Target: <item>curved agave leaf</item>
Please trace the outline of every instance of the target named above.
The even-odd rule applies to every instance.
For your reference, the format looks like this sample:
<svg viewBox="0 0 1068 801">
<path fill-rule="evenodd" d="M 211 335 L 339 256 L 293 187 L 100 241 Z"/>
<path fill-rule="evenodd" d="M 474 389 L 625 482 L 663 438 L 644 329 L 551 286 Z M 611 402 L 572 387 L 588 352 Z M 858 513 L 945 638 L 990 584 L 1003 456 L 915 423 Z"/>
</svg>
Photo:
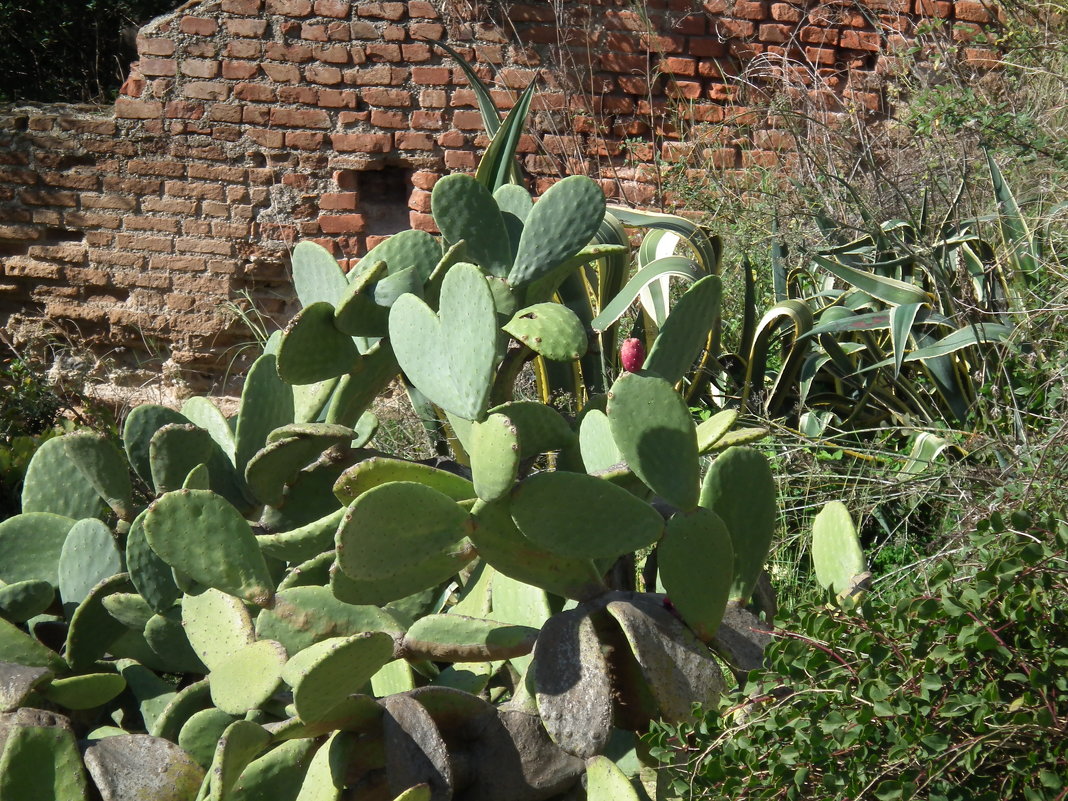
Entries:
<svg viewBox="0 0 1068 801">
<path fill-rule="evenodd" d="M 879 300 L 892 305 L 928 302 L 930 298 L 927 292 L 911 284 L 852 267 L 818 254 L 813 254 L 813 260 L 819 265 L 850 285 Z M 872 268 L 876 265 L 865 265 Z M 889 266 L 889 261 L 883 265 Z"/>
<path fill-rule="evenodd" d="M 475 176 L 477 180 L 493 192 L 501 186 L 510 183 L 520 183 L 515 158 L 516 151 L 536 86 L 536 81 L 532 81 L 520 97 L 499 129 L 492 136 L 492 140 L 479 163 Z"/>
<path fill-rule="evenodd" d="M 978 323 L 960 328 L 929 346 L 914 350 L 905 355 L 904 361 L 908 362 L 931 359 L 947 355 L 972 346 L 1003 343 L 1009 340 L 1014 331 L 1013 327 L 1001 324 L 987 323 Z M 893 363 L 893 358 L 878 361 L 860 372 L 864 372 L 877 369 Z"/>
<path fill-rule="evenodd" d="M 646 285 L 666 275 L 678 276 L 690 282 L 696 281 L 704 275 L 699 265 L 690 259 L 679 256 L 673 256 L 654 261 L 640 269 L 591 323 L 592 329 L 597 332 L 603 332 L 623 315 Z"/>
<path fill-rule="evenodd" d="M 715 274 L 719 272 L 720 261 L 722 253 L 722 240 L 717 236 L 708 236 L 699 226 L 684 218 L 674 215 L 634 210 L 619 206 L 609 205 L 607 210 L 625 226 L 660 229 L 674 232 L 694 250 L 698 264 L 707 273 Z"/>
<path fill-rule="evenodd" d="M 787 390 L 791 387 L 809 349 L 811 341 L 803 336 L 813 326 L 813 315 L 808 306 L 800 301 L 792 300 L 773 306 L 761 319 L 757 326 L 740 405 L 745 408 L 754 391 L 759 392 L 764 388 L 769 350 L 773 336 L 782 326 L 792 324 L 793 332 L 792 341 L 774 386 L 765 404 L 768 413 L 774 416 L 782 406 Z"/>
</svg>

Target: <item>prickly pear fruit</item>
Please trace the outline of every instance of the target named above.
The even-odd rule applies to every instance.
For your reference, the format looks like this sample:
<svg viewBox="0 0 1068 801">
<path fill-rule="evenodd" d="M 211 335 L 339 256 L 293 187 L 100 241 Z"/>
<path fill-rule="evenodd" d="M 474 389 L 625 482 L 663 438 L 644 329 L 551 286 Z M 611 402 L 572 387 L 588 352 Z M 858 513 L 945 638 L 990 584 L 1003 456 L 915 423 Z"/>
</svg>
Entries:
<svg viewBox="0 0 1068 801">
<path fill-rule="evenodd" d="M 621 345 L 620 351 L 621 363 L 625 371 L 630 372 L 635 372 L 641 369 L 644 363 L 646 352 L 643 344 L 639 338 L 627 338 Z"/>
</svg>

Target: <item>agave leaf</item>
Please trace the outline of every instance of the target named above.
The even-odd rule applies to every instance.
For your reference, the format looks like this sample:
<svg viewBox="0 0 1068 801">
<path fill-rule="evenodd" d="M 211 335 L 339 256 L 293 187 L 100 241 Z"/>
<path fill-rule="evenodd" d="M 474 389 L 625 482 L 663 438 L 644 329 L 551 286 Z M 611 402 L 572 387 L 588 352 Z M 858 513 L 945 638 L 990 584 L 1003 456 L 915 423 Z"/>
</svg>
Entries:
<svg viewBox="0 0 1068 801">
<path fill-rule="evenodd" d="M 481 183 L 492 193 L 501 186 L 511 182 L 518 183 L 515 154 L 537 83 L 533 80 L 520 97 L 495 135 L 479 163 L 475 177 Z"/>
<path fill-rule="evenodd" d="M 852 286 L 885 303 L 892 305 L 900 305 L 910 303 L 922 303 L 930 301 L 928 293 L 912 284 L 851 267 L 818 254 L 813 254 L 813 259 L 817 264 Z"/>
<path fill-rule="evenodd" d="M 593 330 L 597 332 L 603 332 L 614 323 L 624 314 L 645 286 L 663 276 L 668 275 L 678 276 L 690 282 L 696 281 L 704 275 L 699 265 L 690 259 L 679 256 L 673 256 L 654 261 L 641 268 L 591 323 Z"/>
<path fill-rule="evenodd" d="M 890 332 L 894 363 L 894 379 L 898 377 L 905 354 L 905 350 L 908 344 L 908 339 L 919 312 L 924 304 L 912 303 L 893 307 L 890 313 Z"/>
</svg>

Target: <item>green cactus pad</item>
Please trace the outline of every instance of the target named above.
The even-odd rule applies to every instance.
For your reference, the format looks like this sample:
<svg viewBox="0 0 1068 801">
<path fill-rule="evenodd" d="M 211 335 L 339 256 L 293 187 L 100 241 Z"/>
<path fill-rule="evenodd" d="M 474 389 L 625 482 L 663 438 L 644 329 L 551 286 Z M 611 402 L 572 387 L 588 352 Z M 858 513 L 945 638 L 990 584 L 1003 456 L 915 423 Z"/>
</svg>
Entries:
<svg viewBox="0 0 1068 801">
<path fill-rule="evenodd" d="M 518 529 L 533 543 L 552 552 L 576 559 L 592 559 L 609 558 L 638 550 L 655 542 L 663 531 L 663 519 L 657 511 L 625 490 L 601 479 L 578 473 L 546 472 L 536 474 L 526 479 L 513 490 L 511 498 L 511 515 Z"/>
<path fill-rule="evenodd" d="M 67 615 L 72 614 L 74 610 L 96 585 L 102 581 L 123 571 L 122 557 L 110 530 L 99 520 L 88 518 L 79 521 L 70 529 L 60 554 L 58 569 L 58 589 Z"/>
<path fill-rule="evenodd" d="M 336 304 L 347 286 L 348 281 L 333 255 L 319 244 L 303 240 L 295 245 L 292 255 L 293 285 L 302 306 L 306 307 L 318 302 Z"/>
<path fill-rule="evenodd" d="M 137 593 L 113 593 L 102 598 L 102 603 L 104 607 L 111 616 L 128 628 L 137 631 L 143 631 L 144 627 L 155 613 L 151 606 Z"/>
<path fill-rule="evenodd" d="M 115 698 L 126 688 L 126 681 L 121 675 L 114 673 L 94 673 L 57 679 L 41 691 L 43 696 L 53 703 L 71 710 L 92 709 L 103 705 Z"/>
<path fill-rule="evenodd" d="M 18 627 L 0 617 L 0 662 L 9 662 L 24 666 L 48 668 L 57 672 L 66 668 L 66 664 L 60 656 Z"/>
<path fill-rule="evenodd" d="M 126 543 L 126 557 L 130 578 L 137 591 L 156 612 L 162 612 L 171 607 L 182 595 L 174 580 L 172 569 L 150 547 L 145 536 L 143 525 L 145 515 L 143 511 L 135 520 L 128 533 Z"/>
<path fill-rule="evenodd" d="M 232 796 L 233 789 L 245 769 L 270 743 L 271 737 L 268 731 L 258 724 L 247 720 L 238 720 L 228 726 L 219 740 L 209 770 L 209 792 L 205 801 L 228 801 Z"/>
<path fill-rule="evenodd" d="M 389 324 L 390 339 L 399 364 L 409 379 L 433 402 L 450 412 L 466 419 L 476 420 L 481 418 L 487 406 L 497 360 L 497 340 L 499 335 L 492 293 L 482 273 L 473 265 L 461 263 L 450 268 L 442 284 L 439 314 L 435 314 L 426 303 L 412 295 L 401 296 L 391 309 Z"/>
<path fill-rule="evenodd" d="M 605 203 L 603 192 L 595 182 L 584 176 L 570 176 L 554 184 L 534 205 L 527 217 L 514 262 L 507 276 L 508 282 L 515 288 L 535 280 L 548 272 L 588 244 L 597 232 L 604 217 Z"/>
<path fill-rule="evenodd" d="M 595 473 L 610 469 L 624 462 L 624 458 L 612 437 L 611 427 L 607 415 L 598 409 L 590 409 L 583 415 L 579 431 L 579 444 L 584 467 L 588 473 Z"/>
<path fill-rule="evenodd" d="M 728 409 L 719 412 L 700 423 L 697 427 L 698 449 L 701 454 L 707 453 L 714 449 L 719 441 L 726 435 L 737 420 L 738 412 L 733 409 Z"/>
<path fill-rule="evenodd" d="M 715 513 L 703 508 L 697 508 L 691 512 L 675 514 L 669 521 L 665 535 L 658 548 L 658 564 L 660 578 L 667 593 L 683 618 L 702 640 L 708 642 L 713 638 L 720 624 L 730 593 L 734 576 L 734 556 L 731 536 L 725 524 Z"/>
<path fill-rule="evenodd" d="M 211 489 L 210 473 L 206 464 L 199 464 L 190 471 L 185 478 L 180 488 L 187 489 Z"/>
<path fill-rule="evenodd" d="M 470 536 L 480 555 L 498 571 L 518 581 L 536 586 L 561 596 L 581 600 L 599 595 L 605 589 L 601 576 L 591 560 L 568 558 L 539 547 L 521 533 L 513 521 L 507 501 L 502 500 L 487 504 L 479 500 L 473 508 L 475 527 Z"/>
<path fill-rule="evenodd" d="M 572 310 L 560 304 L 548 302 L 534 305 L 518 310 L 502 329 L 520 342 L 547 359 L 559 361 L 573 361 L 579 359 L 588 349 L 587 337 L 582 323 Z"/>
<path fill-rule="evenodd" d="M 210 687 L 207 679 L 203 679 L 180 689 L 167 704 L 149 729 L 151 735 L 177 742 L 182 727 L 193 714 L 210 706 Z"/>
<path fill-rule="evenodd" d="M 640 797 L 623 771 L 607 756 L 599 755 L 593 757 L 587 762 L 586 783 L 586 793 L 587 801 L 639 801 Z"/>
<path fill-rule="evenodd" d="M 614 441 L 631 469 L 650 489 L 670 503 L 685 511 L 697 506 L 700 488 L 696 430 L 686 403 L 669 382 L 653 374 L 625 373 L 613 385 L 609 393 L 607 413 Z"/>
<path fill-rule="evenodd" d="M 847 508 L 841 501 L 832 501 L 825 505 L 813 520 L 811 554 L 817 582 L 820 586 L 831 590 L 840 597 L 854 586 L 856 578 L 866 572 L 867 568 L 854 525 Z"/>
<path fill-rule="evenodd" d="M 150 468 L 153 485 L 157 493 L 161 493 L 181 489 L 190 471 L 200 465 L 208 462 L 216 445 L 208 432 L 192 424 L 166 424 L 159 428 L 152 437 L 150 444 Z"/>
<path fill-rule="evenodd" d="M 149 507 L 144 519 L 144 529 L 149 546 L 166 562 L 202 584 L 227 592 L 258 606 L 269 606 L 273 596 L 273 582 L 249 525 L 237 510 L 221 497 L 204 490 L 182 490 L 163 495 Z"/>
<path fill-rule="evenodd" d="M 367 632 L 348 637 L 333 638 L 316 644 L 296 655 L 288 662 L 283 672 L 283 678 L 293 689 L 294 704 L 301 721 L 313 723 L 327 716 L 350 695 L 358 692 L 382 666 L 393 659 L 394 645 L 393 636 L 380 632 Z"/>
<path fill-rule="evenodd" d="M 501 660 L 526 655 L 532 651 L 539 629 L 518 625 L 512 625 L 491 620 L 450 613 L 446 614 L 428 615 L 416 621 L 404 636 L 403 647 L 407 656 L 428 659 L 435 661 L 466 662 Z"/>
<path fill-rule="evenodd" d="M 190 422 L 199 427 L 208 431 L 212 438 L 233 465 L 236 457 L 236 444 L 233 432 L 228 421 L 212 400 L 204 397 L 191 397 L 184 401 L 181 408 L 181 414 Z"/>
<path fill-rule="evenodd" d="M 123 441 L 125 450 L 130 463 L 136 473 L 142 480 L 151 485 L 152 479 L 150 456 L 150 445 L 153 435 L 163 426 L 169 424 L 185 424 L 189 422 L 186 417 L 170 408 L 151 404 L 136 406 L 126 418 L 123 431 Z"/>
<path fill-rule="evenodd" d="M 115 593 L 130 593 L 135 589 L 127 574 L 122 573 L 106 579 L 95 585 L 70 616 L 64 652 L 68 663 L 74 670 L 84 670 L 89 668 L 107 652 L 113 641 L 126 631 L 125 627 L 111 616 L 103 604 L 103 598 Z"/>
<path fill-rule="evenodd" d="M 326 422 L 353 427 L 373 401 L 398 373 L 400 368 L 392 348 L 385 342 L 379 342 L 364 353 L 363 358 L 353 372 L 341 377 L 327 407 Z"/>
<path fill-rule="evenodd" d="M 0 616 L 14 623 L 22 623 L 42 613 L 51 605 L 55 595 L 55 589 L 49 582 L 41 580 L 27 580 L 5 585 L 0 588 Z"/>
<path fill-rule="evenodd" d="M 415 677 L 411 665 L 405 660 L 395 660 L 381 667 L 371 678 L 371 690 L 376 697 L 383 698 L 398 693 L 409 692 L 415 688 Z"/>
<path fill-rule="evenodd" d="M 182 623 L 180 609 L 174 608 L 162 614 L 155 614 L 146 625 L 143 636 L 151 649 L 167 668 L 167 672 L 206 674 L 209 670 L 199 657 L 191 645 Z"/>
<path fill-rule="evenodd" d="M 662 326 L 644 363 L 644 370 L 659 375 L 673 385 L 681 380 L 691 368 L 705 346 L 709 335 L 719 317 L 722 291 L 722 284 L 719 276 L 709 275 L 697 281 L 676 301 Z"/>
<path fill-rule="evenodd" d="M 301 527 L 277 534 L 257 535 L 256 539 L 262 553 L 267 556 L 294 564 L 300 564 L 325 551 L 333 548 L 336 532 L 346 512 L 345 508 L 340 508 L 325 517 Z"/>
<path fill-rule="evenodd" d="M 473 425 L 469 438 L 469 452 L 473 483 L 477 496 L 484 501 L 493 501 L 507 494 L 515 483 L 521 458 L 521 449 L 518 429 L 507 416 L 495 413 L 490 415 L 482 422 Z"/>
<path fill-rule="evenodd" d="M 360 260 L 350 273 L 350 280 L 353 281 L 372 265 L 381 262 L 387 263 L 389 273 L 393 274 L 407 268 L 414 267 L 422 283 L 427 280 L 442 257 L 442 246 L 438 239 L 423 231 L 407 230 L 394 235 L 375 246 Z"/>
<path fill-rule="evenodd" d="M 769 429 L 762 427 L 748 427 L 727 432 L 712 445 L 709 452 L 723 451 L 730 447 L 739 446 L 754 443 L 766 438 L 769 434 Z"/>
<path fill-rule="evenodd" d="M 489 274 L 503 278 L 507 276 L 512 263 L 512 249 L 507 229 L 496 202 L 488 189 L 468 174 L 453 174 L 443 178 L 434 185 L 431 198 L 432 214 L 446 241 L 452 244 L 463 240 L 467 247 L 467 257 L 480 266 Z"/>
<path fill-rule="evenodd" d="M 466 536 L 470 529 L 467 513 L 449 497 L 427 486 L 410 482 L 394 482 L 376 487 L 359 496 L 351 506 L 337 533 L 337 556 L 339 567 L 354 579 L 375 581 L 401 574 L 411 565 L 428 562 L 439 563 L 444 577 L 451 574 L 456 562 L 450 555 L 466 549 Z"/>
<path fill-rule="evenodd" d="M 279 377 L 288 384 L 306 385 L 337 377 L 350 372 L 359 359 L 360 355 L 350 335 L 338 329 L 334 320 L 334 308 L 329 303 L 319 302 L 303 308 L 290 322 L 284 330 L 277 357 L 277 368 Z"/>
<path fill-rule="evenodd" d="M 102 516 L 104 505 L 98 491 L 67 453 L 66 443 L 69 438 L 76 435 L 67 435 L 47 440 L 38 448 L 30 462 L 25 475 L 21 499 L 23 513 L 49 513 L 76 519 Z"/>
<path fill-rule="evenodd" d="M 518 300 L 513 290 L 504 280 L 495 276 L 486 276 L 487 282 L 493 296 L 495 309 L 500 318 L 509 319 L 515 314 L 518 307 Z"/>
<path fill-rule="evenodd" d="M 330 426 L 348 433 L 341 435 L 324 435 L 309 433 L 270 441 L 250 459 L 245 471 L 245 479 L 250 490 L 261 503 L 274 506 L 282 506 L 284 499 L 284 492 L 287 486 L 295 482 L 300 471 L 321 457 L 326 450 L 339 445 L 346 447 L 352 436 L 352 430 L 341 426 Z"/>
<path fill-rule="evenodd" d="M 12 584 L 18 582 L 35 580 L 46 581 L 54 587 L 58 585 L 58 564 L 64 541 L 76 521 L 68 517 L 45 512 L 22 513 L 0 523 L 0 580 Z"/>
<path fill-rule="evenodd" d="M 537 707 L 546 730 L 555 743 L 567 752 L 584 759 L 603 752 L 611 735 L 613 703 L 608 665 L 589 612 L 580 608 L 559 613 L 546 622 L 539 636 L 531 669 Z"/>
<path fill-rule="evenodd" d="M 100 497 L 115 513 L 120 519 L 127 520 L 131 519 L 131 486 L 128 461 L 106 435 L 86 430 L 74 433 L 63 438 L 67 455 L 82 473 L 85 479 L 93 486 Z"/>
<path fill-rule="evenodd" d="M 80 754 L 74 734 L 68 728 L 35 726 L 14 726 L 8 734 L 0 762 L 0 799 L 14 801 L 88 801 L 88 790 Z"/>
<path fill-rule="evenodd" d="M 495 572 L 492 581 L 492 617 L 502 622 L 540 629 L 553 613 L 547 594 L 543 589 L 516 580 L 499 572 Z M 530 661 L 528 656 L 510 659 L 512 665 L 521 673 L 525 673 Z"/>
<path fill-rule="evenodd" d="M 115 666 L 125 680 L 129 689 L 138 702 L 145 729 L 151 731 L 159 717 L 176 695 L 174 686 L 160 678 L 152 671 L 132 660 L 121 659 L 116 661 Z"/>
<path fill-rule="evenodd" d="M 777 492 L 774 478 L 767 460 L 760 452 L 744 447 L 731 447 L 718 456 L 710 466 L 701 487 L 700 505 L 715 512 L 726 525 L 731 537 L 734 554 L 734 578 L 731 594 L 731 599 L 748 600 L 751 596 L 770 548 L 777 522 Z"/>
<path fill-rule="evenodd" d="M 290 740 L 272 748 L 249 764 L 242 773 L 232 792 L 231 798 L 236 801 L 301 801 L 297 797 L 314 752 L 319 745 L 313 738 L 301 740 Z M 335 789 L 331 781 L 331 789 Z"/>
<path fill-rule="evenodd" d="M 383 456 L 376 456 L 364 460 L 347 469 L 334 485 L 333 491 L 338 500 L 347 505 L 372 488 L 391 482 L 412 482 L 422 484 L 439 492 L 456 501 L 467 500 L 475 497 L 475 489 L 470 481 L 453 473 L 424 464 Z"/>
<path fill-rule="evenodd" d="M 240 599 L 216 589 L 209 589 L 198 595 L 186 595 L 183 599 L 181 609 L 181 622 L 191 646 L 205 666 L 212 670 L 256 640 L 249 611 Z"/>
<path fill-rule="evenodd" d="M 337 801 L 340 797 L 340 788 L 336 787 L 335 776 L 338 759 L 338 750 L 334 745 L 346 739 L 346 732 L 335 731 L 311 756 L 294 801 Z"/>
<path fill-rule="evenodd" d="M 338 600 L 327 586 L 304 586 L 278 591 L 273 609 L 261 611 L 256 620 L 256 634 L 261 639 L 276 640 L 282 644 L 290 655 L 294 655 L 317 642 L 334 637 L 352 635 L 367 631 L 379 631 L 400 635 L 405 630 L 391 615 L 374 605 L 352 605 Z"/>
<path fill-rule="evenodd" d="M 335 565 L 331 567 L 329 579 L 331 591 L 338 600 L 355 605 L 381 605 L 402 599 L 431 587 L 436 587 L 457 574 L 472 558 L 466 551 L 443 558 L 437 558 L 407 565 L 403 571 L 387 579 L 358 580 L 350 577 Z"/>
<path fill-rule="evenodd" d="M 350 444 L 352 448 L 356 449 L 363 448 L 373 439 L 379 428 L 380 424 L 379 418 L 372 411 L 365 411 L 359 418 L 354 428 L 354 435 Z"/>
<path fill-rule="evenodd" d="M 213 666 L 208 677 L 213 704 L 223 711 L 235 715 L 243 715 L 250 710 L 258 708 L 270 698 L 281 682 L 281 672 L 287 658 L 286 650 L 280 643 L 270 640 L 258 640 L 227 656 Z"/>
<path fill-rule="evenodd" d="M 293 422 L 294 410 L 292 389 L 278 377 L 276 366 L 276 356 L 264 353 L 254 362 L 248 373 L 242 390 L 241 405 L 236 428 L 235 467 L 242 475 L 248 462 L 256 452 L 264 446 L 269 433 L 278 427 Z"/>
<path fill-rule="evenodd" d="M 310 385 L 292 386 L 294 408 L 294 421 L 298 423 L 316 421 L 327 407 L 332 395 L 339 383 L 338 377 Z"/>
<path fill-rule="evenodd" d="M 512 401 L 489 409 L 490 414 L 499 413 L 509 418 L 519 431 L 520 457 L 526 459 L 537 455 L 570 447 L 576 442 L 577 437 L 570 425 L 561 414 L 550 406 L 532 401 Z"/>
<path fill-rule="evenodd" d="M 388 323 L 388 308 L 375 302 L 374 293 L 374 285 L 388 274 L 388 264 L 384 261 L 377 261 L 361 271 L 358 267 L 350 272 L 350 281 L 344 293 L 338 301 L 334 310 L 334 325 L 345 334 L 362 337 L 379 337 L 385 334 Z"/>
<path fill-rule="evenodd" d="M 194 712 L 183 724 L 177 738 L 178 745 L 187 752 L 197 764 L 206 769 L 211 765 L 217 745 L 224 731 L 238 718 L 215 707 L 211 707 Z"/>
</svg>

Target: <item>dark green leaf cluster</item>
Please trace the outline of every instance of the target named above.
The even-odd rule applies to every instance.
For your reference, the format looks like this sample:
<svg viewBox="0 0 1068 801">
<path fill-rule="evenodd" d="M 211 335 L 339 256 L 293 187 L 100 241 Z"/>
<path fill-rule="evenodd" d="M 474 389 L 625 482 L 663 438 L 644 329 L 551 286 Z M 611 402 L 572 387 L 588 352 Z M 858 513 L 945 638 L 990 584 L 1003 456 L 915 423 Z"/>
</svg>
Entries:
<svg viewBox="0 0 1068 801">
<path fill-rule="evenodd" d="M 41 374 L 21 359 L 12 359 L 0 364 L 0 443 L 8 444 L 13 437 L 39 434 L 51 428 L 56 422 L 64 403 Z"/>
<path fill-rule="evenodd" d="M 85 102 L 98 101 L 113 96 L 121 84 L 130 62 L 137 57 L 133 42 L 138 26 L 177 7 L 178 0 L 0 0 L 0 39 L 6 44 L 0 51 L 0 102 L 27 101 L 50 102 Z"/>
<path fill-rule="evenodd" d="M 774 799 L 995 799 L 1061 799 L 1068 784 L 1068 564 L 1068 525 L 1060 521 L 1019 534 L 995 517 L 971 537 L 968 560 L 941 560 L 897 603 L 870 598 L 861 617 L 822 607 L 802 612 L 768 649 L 768 669 L 751 675 L 745 690 L 705 713 L 696 726 L 657 726 L 648 738 L 670 776 L 673 793 L 689 798 Z"/>
</svg>

